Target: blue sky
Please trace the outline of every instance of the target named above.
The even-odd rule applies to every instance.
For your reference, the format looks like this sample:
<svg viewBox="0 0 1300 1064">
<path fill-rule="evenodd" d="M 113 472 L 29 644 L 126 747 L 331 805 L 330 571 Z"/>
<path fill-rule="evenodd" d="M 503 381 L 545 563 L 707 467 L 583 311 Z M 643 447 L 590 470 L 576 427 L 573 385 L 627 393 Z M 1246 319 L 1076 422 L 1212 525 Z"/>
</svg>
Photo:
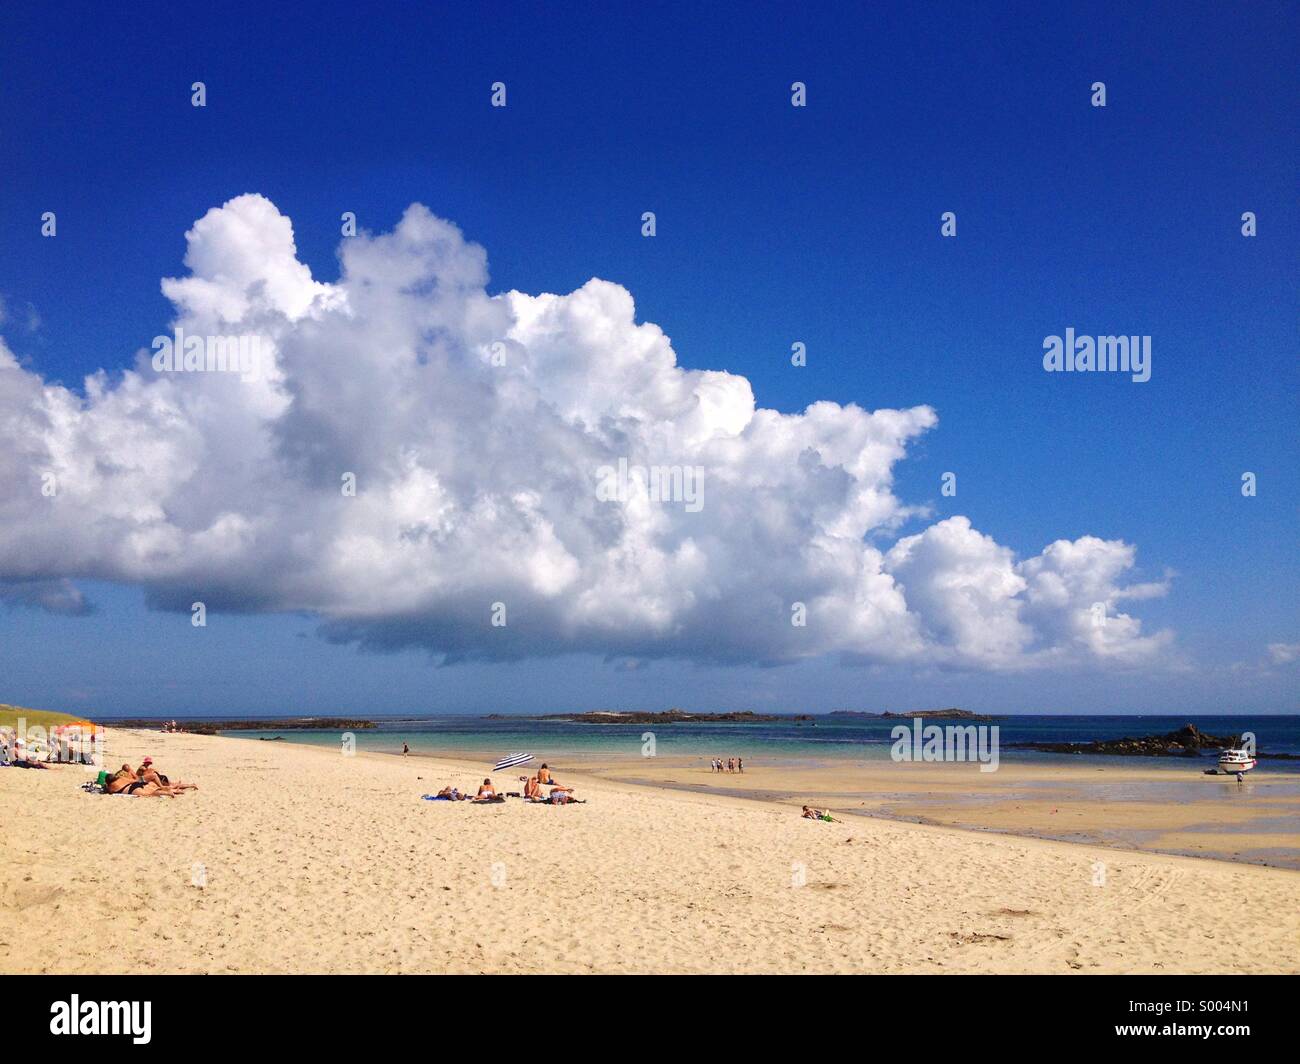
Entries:
<svg viewBox="0 0 1300 1064">
<path fill-rule="evenodd" d="M 176 315 L 158 280 L 184 275 L 185 230 L 235 195 L 258 192 L 292 220 L 298 255 L 319 281 L 338 281 L 339 213 L 379 234 L 418 201 L 487 249 L 490 292 L 571 293 L 594 275 L 627 288 L 639 321 L 659 324 L 682 366 L 747 377 L 759 406 L 791 414 L 820 399 L 872 409 L 932 406 L 939 419 L 893 468 L 893 491 L 906 505 L 931 507 L 884 542 L 956 514 L 1022 559 L 1058 540 L 1090 535 L 1136 546 L 1132 583 L 1169 581 L 1167 594 L 1126 605 L 1148 631 L 1172 630 L 1173 646 L 1141 667 L 1072 660 L 1056 668 L 988 669 L 921 656 L 901 663 L 846 664 L 836 652 L 775 667 L 585 650 L 437 667 L 420 647 L 379 654 L 320 638 L 312 610 L 225 614 L 195 641 L 187 613 L 150 609 L 138 583 L 68 572 L 95 609 L 82 617 L 0 608 L 0 701 L 118 713 L 569 709 L 609 706 L 816 710 L 951 705 L 1015 711 L 1148 712 L 1296 711 L 1296 662 L 1271 658 L 1268 646 L 1299 644 L 1297 420 L 1297 6 L 1095 5 L 1070 13 L 1028 4 L 949 12 L 898 5 L 680 5 L 649 15 L 593 5 L 470 7 L 410 4 L 379 15 L 326 5 L 310 18 L 251 5 L 100 7 L 17 3 L 0 12 L 0 127 L 5 173 L 0 208 L 0 333 L 27 371 L 76 390 L 97 369 L 120 373 Z M 1041 341 L 1065 331 L 1152 335 L 1152 379 L 1044 373 Z M 41 238 L 41 212 L 57 212 L 58 238 Z M 489 85 L 506 82 L 508 107 L 489 107 Z M 939 236 L 941 212 L 957 213 L 957 238 Z M 808 107 L 790 107 L 791 82 L 807 83 Z M 1242 211 L 1258 215 L 1259 236 L 1241 236 Z M 807 344 L 808 366 L 790 366 L 791 342 Z M 194 80 L 206 82 L 208 107 L 189 105 Z M 1090 106 L 1092 82 L 1106 82 L 1107 107 Z M 945 470 L 958 473 L 955 499 L 938 491 Z M 640 236 L 645 210 L 657 213 L 658 235 Z M 1240 477 L 1257 474 L 1258 496 L 1242 498 Z"/>
</svg>

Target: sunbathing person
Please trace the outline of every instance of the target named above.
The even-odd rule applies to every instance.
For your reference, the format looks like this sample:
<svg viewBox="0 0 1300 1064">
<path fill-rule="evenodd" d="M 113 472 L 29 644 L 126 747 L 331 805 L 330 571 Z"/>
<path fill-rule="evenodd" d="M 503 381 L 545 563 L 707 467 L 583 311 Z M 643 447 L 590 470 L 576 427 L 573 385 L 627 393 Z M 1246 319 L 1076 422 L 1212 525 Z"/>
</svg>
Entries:
<svg viewBox="0 0 1300 1064">
<path fill-rule="evenodd" d="M 802 818 L 812 819 L 825 822 L 838 823 L 828 811 L 819 810 L 805 805 L 803 808 Z"/>
<path fill-rule="evenodd" d="M 564 804 L 576 800 L 571 797 L 574 790 L 573 788 L 556 785 L 552 789 L 549 796 L 549 801 L 554 804 Z"/>
<path fill-rule="evenodd" d="M 542 795 L 542 788 L 541 784 L 537 782 L 537 776 L 529 776 L 524 783 L 524 797 L 530 801 L 535 798 L 540 798 Z"/>
<path fill-rule="evenodd" d="M 473 801 L 494 801 L 498 798 L 490 779 L 485 778 L 476 795 Z"/>
<path fill-rule="evenodd" d="M 543 763 L 539 769 L 537 778 L 540 786 L 556 786 L 557 784 L 552 775 L 547 764 Z"/>
<path fill-rule="evenodd" d="M 121 793 L 125 791 L 127 787 L 137 782 L 129 765 L 124 764 L 120 770 L 110 774 L 104 785 L 105 793 L 112 794 Z"/>
<path fill-rule="evenodd" d="M 188 789 L 198 789 L 196 784 L 180 782 L 171 783 L 167 777 L 154 770 L 151 757 L 146 757 L 136 773 L 137 779 L 147 782 L 151 782 L 178 792 Z"/>
<path fill-rule="evenodd" d="M 105 793 L 110 794 L 121 793 L 143 797 L 156 796 L 176 797 L 175 793 L 169 788 L 150 781 L 138 780 L 129 764 L 124 764 L 120 770 L 112 775 L 105 785 Z"/>
<path fill-rule="evenodd" d="M 456 787 L 448 785 L 438 792 L 437 797 L 443 799 L 454 801 L 460 801 L 465 800 L 467 796 L 460 793 Z"/>
<path fill-rule="evenodd" d="M 38 760 L 36 755 L 28 749 L 27 743 L 22 738 L 16 738 L 12 746 L 12 767 L 47 770 L 51 767 Z"/>
</svg>

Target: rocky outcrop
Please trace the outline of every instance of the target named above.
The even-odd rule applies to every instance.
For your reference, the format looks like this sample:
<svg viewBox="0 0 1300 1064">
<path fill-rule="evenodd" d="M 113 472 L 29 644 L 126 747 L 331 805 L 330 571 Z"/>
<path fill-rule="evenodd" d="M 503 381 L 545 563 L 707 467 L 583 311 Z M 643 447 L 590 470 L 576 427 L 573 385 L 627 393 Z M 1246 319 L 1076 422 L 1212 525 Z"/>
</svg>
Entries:
<svg viewBox="0 0 1300 1064">
<path fill-rule="evenodd" d="M 1171 756 L 1194 757 L 1200 756 L 1202 751 L 1214 751 L 1238 746 L 1238 736 L 1215 736 L 1202 732 L 1194 725 L 1189 723 L 1177 731 L 1161 735 L 1086 742 L 1014 742 L 1002 743 L 1006 747 L 1038 750 L 1047 752 L 1130 756 L 1167 757 Z"/>
</svg>

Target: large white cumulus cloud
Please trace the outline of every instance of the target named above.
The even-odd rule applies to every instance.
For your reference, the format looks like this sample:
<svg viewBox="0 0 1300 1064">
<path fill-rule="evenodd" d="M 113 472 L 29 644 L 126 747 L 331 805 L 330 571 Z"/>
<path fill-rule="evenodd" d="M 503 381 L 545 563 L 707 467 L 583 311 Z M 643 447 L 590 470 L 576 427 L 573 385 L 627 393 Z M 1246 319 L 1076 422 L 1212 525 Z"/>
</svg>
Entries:
<svg viewBox="0 0 1300 1064">
<path fill-rule="evenodd" d="M 1161 585 L 1123 586 L 1135 560 L 1132 546 L 1088 537 L 1055 543 L 1023 562 L 956 516 L 899 539 L 917 512 L 894 496 L 891 473 L 912 439 L 938 423 L 930 407 L 872 411 L 820 401 L 798 415 L 757 408 L 748 380 L 725 372 L 683 370 L 659 327 L 636 321 L 630 293 L 598 279 L 567 295 L 488 294 L 486 253 L 420 205 L 410 207 L 392 233 L 344 239 L 338 283 L 318 283 L 297 257 L 290 221 L 262 196 L 244 195 L 210 212 L 188 232 L 187 276 L 162 282 L 185 334 L 258 336 L 262 359 L 253 380 L 234 373 L 156 371 L 145 349 L 130 372 L 87 379 L 84 396 L 44 381 L 0 345 L 0 600 L 80 613 L 86 609 L 70 579 L 98 578 L 143 586 L 159 608 L 307 612 L 321 618 L 328 637 L 375 647 L 423 646 L 451 660 L 573 651 L 769 663 L 831 653 L 858 661 L 896 661 L 1007 668 L 1080 660 L 1133 661 L 1156 655 L 1169 635 L 1148 635 L 1116 603 L 1161 592 Z M 631 466 L 699 468 L 702 506 L 597 492 L 600 475 L 623 459 Z M 793 603 L 806 605 L 807 625 L 791 624 Z M 506 626 L 492 625 L 492 603 L 505 604 Z M 356 475 L 355 498 L 340 490 L 346 473 Z"/>
</svg>

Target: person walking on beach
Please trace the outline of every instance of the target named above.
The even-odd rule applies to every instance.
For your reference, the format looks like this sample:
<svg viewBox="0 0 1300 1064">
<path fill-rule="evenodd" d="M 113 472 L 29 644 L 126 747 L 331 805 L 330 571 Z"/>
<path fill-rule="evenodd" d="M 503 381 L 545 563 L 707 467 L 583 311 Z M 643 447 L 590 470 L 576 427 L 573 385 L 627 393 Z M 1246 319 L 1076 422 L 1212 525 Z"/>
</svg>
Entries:
<svg viewBox="0 0 1300 1064">
<path fill-rule="evenodd" d="M 409 755 L 409 748 L 408 744 L 404 741 L 402 749 L 402 753 L 404 757 Z"/>
<path fill-rule="evenodd" d="M 736 757 L 736 768 L 737 772 L 743 774 L 743 761 L 740 757 Z"/>
</svg>

